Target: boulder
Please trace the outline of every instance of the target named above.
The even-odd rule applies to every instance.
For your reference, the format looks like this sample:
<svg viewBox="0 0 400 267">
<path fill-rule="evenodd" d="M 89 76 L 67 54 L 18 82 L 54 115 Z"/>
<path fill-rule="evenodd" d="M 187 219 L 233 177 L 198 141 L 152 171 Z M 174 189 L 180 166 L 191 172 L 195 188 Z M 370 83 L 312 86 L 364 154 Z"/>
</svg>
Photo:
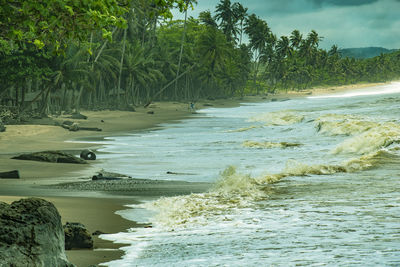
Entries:
<svg viewBox="0 0 400 267">
<path fill-rule="evenodd" d="M 92 151 L 88 149 L 83 149 L 85 150 L 82 150 L 80 154 L 80 158 L 84 159 L 85 160 L 96 160 L 96 154 Z"/>
<path fill-rule="evenodd" d="M 83 224 L 74 222 L 68 222 L 63 226 L 65 235 L 65 248 L 66 250 L 75 249 L 86 248 L 90 249 L 93 248 L 93 241 L 92 237 L 88 231 Z"/>
<path fill-rule="evenodd" d="M 82 159 L 79 158 L 67 153 L 59 151 L 42 151 L 44 152 L 39 152 L 24 154 L 18 156 L 12 157 L 12 159 L 25 160 L 40 161 L 56 163 L 71 163 L 82 164 L 86 164 L 87 162 Z"/>
<path fill-rule="evenodd" d="M 77 123 L 73 123 L 73 124 L 69 126 L 69 131 L 78 131 L 79 129 L 79 125 Z"/>
<path fill-rule="evenodd" d="M 0 202 L 0 266 L 51 266 L 70 267 L 75 266 L 68 261 L 65 254 L 64 243 L 64 232 L 62 227 L 61 218 L 57 210 L 53 204 L 45 200 L 36 198 L 29 198 L 16 201 L 11 204 Z"/>
</svg>

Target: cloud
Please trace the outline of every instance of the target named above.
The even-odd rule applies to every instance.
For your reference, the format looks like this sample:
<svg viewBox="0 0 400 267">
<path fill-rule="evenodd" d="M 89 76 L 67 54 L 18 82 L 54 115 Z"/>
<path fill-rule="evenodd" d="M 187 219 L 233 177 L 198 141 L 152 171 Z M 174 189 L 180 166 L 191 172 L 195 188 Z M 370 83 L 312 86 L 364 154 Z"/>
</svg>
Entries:
<svg viewBox="0 0 400 267">
<path fill-rule="evenodd" d="M 335 44 L 342 48 L 353 47 L 380 46 L 387 48 L 400 48 L 400 16 L 397 14 L 400 9 L 400 0 L 270 0 L 266 1 L 252 0 L 231 0 L 231 2 L 241 2 L 242 5 L 249 8 L 248 14 L 254 13 L 261 18 L 266 20 L 272 30 L 278 37 L 282 35 L 289 35 L 295 29 L 300 30 L 305 37 L 312 30 L 316 30 L 321 36 L 325 37 L 320 47 L 328 48 Z M 208 9 L 213 12 L 219 0 L 198 0 L 199 4 L 188 14 L 196 18 L 200 12 Z"/>
<path fill-rule="evenodd" d="M 378 2 L 378 0 L 309 0 L 312 1 L 315 5 L 320 6 L 356 6 L 367 5 L 373 3 Z M 400 0 L 396 0 L 398 1 Z"/>
</svg>

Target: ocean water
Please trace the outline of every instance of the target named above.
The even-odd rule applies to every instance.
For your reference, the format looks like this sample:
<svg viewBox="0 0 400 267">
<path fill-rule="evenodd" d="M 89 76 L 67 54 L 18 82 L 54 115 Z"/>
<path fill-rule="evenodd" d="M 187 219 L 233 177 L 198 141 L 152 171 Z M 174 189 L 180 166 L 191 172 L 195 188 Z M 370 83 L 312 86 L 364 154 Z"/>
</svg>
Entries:
<svg viewBox="0 0 400 267">
<path fill-rule="evenodd" d="M 163 125 L 157 130 L 109 138 L 105 141 L 101 156 L 104 160 L 101 167 L 138 178 L 210 182 L 214 184 L 210 191 L 200 194 L 162 198 L 131 206 L 123 212 L 124 216 L 136 221 L 150 223 L 153 228 L 132 228 L 127 232 L 100 236 L 105 239 L 127 244 L 123 258 L 104 264 L 108 266 L 400 266 L 400 82 L 387 85 L 361 89 L 346 93 L 273 102 L 246 104 L 236 108 L 210 109 L 201 110 L 192 118 L 173 124 Z"/>
</svg>

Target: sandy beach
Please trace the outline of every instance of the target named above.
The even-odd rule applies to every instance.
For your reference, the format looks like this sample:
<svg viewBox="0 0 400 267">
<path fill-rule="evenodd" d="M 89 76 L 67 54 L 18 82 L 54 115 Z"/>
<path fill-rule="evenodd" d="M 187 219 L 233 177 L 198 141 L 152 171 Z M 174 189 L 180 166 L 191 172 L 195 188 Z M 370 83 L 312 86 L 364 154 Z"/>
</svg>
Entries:
<svg viewBox="0 0 400 267">
<path fill-rule="evenodd" d="M 133 227 L 142 227 L 133 222 L 124 219 L 114 212 L 124 209 L 124 205 L 140 202 L 140 199 L 169 195 L 187 194 L 193 192 L 200 192 L 206 190 L 210 185 L 199 183 L 171 182 L 154 181 L 149 183 L 139 179 L 123 186 L 124 190 L 104 184 L 99 183 L 96 187 L 91 187 L 91 177 L 99 170 L 92 164 L 69 164 L 16 160 L 10 158 L 24 152 L 35 152 L 47 150 L 60 150 L 70 152 L 77 155 L 82 149 L 89 148 L 95 150 L 101 146 L 94 141 L 107 137 L 154 128 L 160 124 L 184 119 L 192 115 L 187 103 L 167 102 L 157 102 L 152 104 L 147 108 L 139 107 L 135 112 L 123 111 L 80 111 L 89 118 L 85 120 L 68 119 L 67 116 L 53 117 L 34 121 L 26 125 L 7 125 L 7 131 L 0 134 L 0 172 L 19 170 L 22 179 L 0 179 L 0 200 L 9 203 L 24 197 L 41 197 L 54 203 L 60 213 L 63 222 L 79 222 L 84 224 L 90 232 L 99 231 L 106 233 L 113 233 L 120 232 Z M 375 86 L 383 84 L 363 84 L 336 87 L 316 88 L 304 91 L 282 93 L 275 95 L 247 97 L 241 99 L 206 101 L 196 103 L 196 108 L 213 107 L 223 108 L 237 106 L 244 102 L 268 101 L 274 98 L 278 99 L 341 92 L 366 87 Z M 84 266 L 95 265 L 121 257 L 123 252 L 117 249 L 121 246 L 95 237 L 94 250 L 75 250 L 67 251 L 68 259 L 78 266 Z M 53 123 L 61 123 L 66 120 L 74 121 L 83 127 L 96 127 L 101 128 L 102 132 L 85 131 L 71 132 Z M 79 143 L 67 141 L 79 140 Z"/>
</svg>

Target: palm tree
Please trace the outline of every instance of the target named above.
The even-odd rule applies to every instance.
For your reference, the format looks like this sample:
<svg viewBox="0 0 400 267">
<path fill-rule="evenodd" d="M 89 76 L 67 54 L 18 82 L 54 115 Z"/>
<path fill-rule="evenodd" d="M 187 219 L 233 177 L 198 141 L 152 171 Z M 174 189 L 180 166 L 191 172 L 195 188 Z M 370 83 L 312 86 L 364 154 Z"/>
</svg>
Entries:
<svg viewBox="0 0 400 267">
<path fill-rule="evenodd" d="M 302 34 L 297 30 L 293 30 L 290 37 L 291 46 L 293 49 L 297 49 L 299 48 L 301 43 L 302 43 Z"/>
<path fill-rule="evenodd" d="M 231 0 L 221 0 L 219 4 L 217 5 L 216 10 L 216 19 L 221 21 L 220 22 L 220 26 L 228 41 L 234 43 L 236 43 L 237 37 L 237 18 L 235 15 L 234 8 L 231 4 Z"/>
<path fill-rule="evenodd" d="M 248 8 L 244 8 L 240 3 L 237 2 L 233 4 L 233 10 L 236 20 L 240 22 L 240 31 L 239 29 L 240 36 L 239 45 L 240 47 L 242 43 L 243 27 L 244 22 L 248 14 L 247 15 Z"/>
<path fill-rule="evenodd" d="M 178 78 L 180 74 L 180 72 L 182 57 L 184 47 L 184 43 L 187 29 L 187 14 L 188 8 L 194 4 L 197 4 L 197 0 L 185 0 L 184 3 L 184 7 L 183 7 L 185 14 L 184 24 L 184 28 L 181 39 L 180 54 L 179 52 L 178 66 L 176 74 L 175 83 L 175 92 L 177 92 L 178 82 Z"/>
<path fill-rule="evenodd" d="M 289 38 L 285 36 L 280 36 L 282 37 L 278 40 L 276 48 L 277 54 L 279 58 L 283 59 L 292 54 L 292 52 L 289 41 Z"/>
<path fill-rule="evenodd" d="M 315 30 L 312 30 L 308 35 L 307 40 L 309 41 L 312 48 L 318 48 L 319 44 L 320 40 L 321 42 L 323 38 L 322 36 L 321 38 Z"/>
<path fill-rule="evenodd" d="M 204 25 L 209 26 L 213 28 L 217 28 L 217 24 L 213 17 L 212 16 L 210 11 L 208 10 L 206 11 L 204 11 L 199 14 L 199 19 Z"/>
<path fill-rule="evenodd" d="M 272 48 L 272 43 L 275 40 L 272 35 L 269 28 L 267 23 L 263 20 L 259 18 L 254 14 L 252 14 L 246 19 L 245 32 L 249 36 L 250 42 L 250 46 L 254 53 L 254 73 L 253 82 L 254 88 L 256 85 L 256 81 L 259 69 L 260 61 L 260 57 L 262 56 L 262 52 L 266 47 L 269 43 Z M 258 94 L 258 87 L 257 92 Z"/>
<path fill-rule="evenodd" d="M 218 73 L 222 71 L 228 57 L 230 56 L 231 46 L 229 42 L 227 42 L 225 35 L 217 29 L 210 27 L 206 27 L 200 34 L 197 41 L 196 45 L 200 63 L 199 75 L 205 81 L 205 85 L 206 89 L 211 90 L 217 89 L 217 87 L 219 80 Z M 209 91 L 208 94 L 211 95 L 215 95 L 215 91 Z"/>
</svg>

